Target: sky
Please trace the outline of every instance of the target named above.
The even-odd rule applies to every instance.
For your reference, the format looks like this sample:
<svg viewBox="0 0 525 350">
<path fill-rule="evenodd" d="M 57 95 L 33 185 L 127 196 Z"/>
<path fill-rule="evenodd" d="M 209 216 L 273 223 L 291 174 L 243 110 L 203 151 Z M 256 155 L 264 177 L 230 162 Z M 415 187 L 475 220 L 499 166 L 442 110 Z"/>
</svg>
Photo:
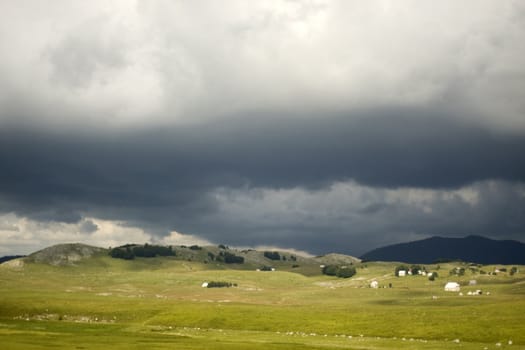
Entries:
<svg viewBox="0 0 525 350">
<path fill-rule="evenodd" d="M 225 244 L 237 247 L 287 248 L 312 254 L 335 252 L 358 256 L 379 246 L 435 236 L 458 237 L 475 234 L 492 238 L 524 240 L 525 230 L 525 2 L 518 0 L 295 1 L 287 0 L 243 1 L 140 1 L 0 0 L 0 255 L 26 254 L 56 243 L 78 242 L 107 247 L 130 243 L 185 244 Z"/>
</svg>

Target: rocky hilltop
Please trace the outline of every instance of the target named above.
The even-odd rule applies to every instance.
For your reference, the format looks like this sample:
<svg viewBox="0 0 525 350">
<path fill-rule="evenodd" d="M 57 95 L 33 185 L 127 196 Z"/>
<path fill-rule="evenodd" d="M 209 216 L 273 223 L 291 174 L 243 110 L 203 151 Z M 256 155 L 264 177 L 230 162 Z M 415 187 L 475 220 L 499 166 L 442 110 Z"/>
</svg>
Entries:
<svg viewBox="0 0 525 350">
<path fill-rule="evenodd" d="M 43 263 L 58 266 L 73 265 L 83 259 L 89 258 L 97 254 L 107 254 L 107 249 L 102 248 L 79 243 L 73 243 L 71 244 L 61 244 L 52 246 L 41 250 L 31 254 L 23 259 L 28 262 Z"/>
</svg>

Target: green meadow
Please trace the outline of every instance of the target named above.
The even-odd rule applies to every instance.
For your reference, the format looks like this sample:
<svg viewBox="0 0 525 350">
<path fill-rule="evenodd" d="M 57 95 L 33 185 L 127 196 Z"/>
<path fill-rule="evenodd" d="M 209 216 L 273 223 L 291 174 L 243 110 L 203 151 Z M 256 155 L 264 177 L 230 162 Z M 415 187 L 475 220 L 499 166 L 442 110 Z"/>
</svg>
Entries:
<svg viewBox="0 0 525 350">
<path fill-rule="evenodd" d="M 347 279 L 326 276 L 308 269 L 282 267 L 272 272 L 266 272 L 168 258 L 140 258 L 130 261 L 117 259 L 101 254 L 68 266 L 54 266 L 40 263 L 4 264 L 0 266 L 0 343 L 2 349 L 99 349 L 106 346 L 115 349 L 419 349 L 525 349 L 525 267 L 518 265 L 519 271 L 513 275 L 507 272 L 491 275 L 466 270 L 464 276 L 449 276 L 449 271 L 461 263 L 447 263 L 425 266 L 428 271 L 437 271 L 440 276 L 431 282 L 426 276 L 394 277 L 394 268 L 400 264 L 372 262 L 357 264 L 357 275 Z M 202 283 L 208 281 L 227 281 L 237 286 L 229 288 L 202 288 Z M 462 294 L 442 290 L 447 281 L 460 282 Z M 369 288 L 371 280 L 378 280 L 380 289 Z M 484 294 L 471 296 L 467 293 L 481 288 Z M 482 266 L 483 271 L 492 271 L 499 266 Z M 474 287 L 468 285 L 473 278 L 478 282 Z"/>
</svg>

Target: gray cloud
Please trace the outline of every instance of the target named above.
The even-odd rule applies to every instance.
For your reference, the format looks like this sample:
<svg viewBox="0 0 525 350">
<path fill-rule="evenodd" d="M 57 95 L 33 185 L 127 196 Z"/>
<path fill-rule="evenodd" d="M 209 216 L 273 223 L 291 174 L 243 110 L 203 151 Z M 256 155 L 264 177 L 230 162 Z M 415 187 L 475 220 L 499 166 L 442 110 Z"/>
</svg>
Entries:
<svg viewBox="0 0 525 350">
<path fill-rule="evenodd" d="M 525 106 L 522 94 L 525 89 L 525 5 L 519 1 L 471 1 L 388 5 L 381 1 L 362 3 L 347 1 L 275 1 L 265 2 L 230 1 L 225 4 L 193 2 L 71 2 L 67 1 L 0 3 L 0 45 L 0 211 L 39 222 L 68 223 L 68 230 L 96 230 L 86 218 L 122 221 L 122 225 L 137 226 L 159 238 L 173 229 L 230 244 L 279 244 L 318 252 L 336 248 L 360 251 L 379 244 L 433 234 L 485 234 L 497 237 L 518 237 L 523 231 L 523 184 L 525 180 Z M 343 193 L 353 201 L 340 197 L 313 206 L 341 185 L 348 184 Z M 478 202 L 472 204 L 453 191 L 474 192 Z M 432 197 L 426 203 L 413 204 L 412 194 Z"/>
<path fill-rule="evenodd" d="M 94 139 L 88 135 L 37 134 L 14 129 L 2 135 L 0 158 L 5 170 L 1 175 L 3 209 L 38 220 L 75 222 L 85 215 L 124 221 L 162 235 L 174 230 L 200 234 L 212 241 L 243 244 L 283 244 L 306 250 L 345 246 L 336 242 L 350 237 L 348 249 L 359 249 L 355 242 L 366 248 L 387 231 L 391 241 L 394 236 L 469 233 L 516 236 L 522 229 L 523 198 L 515 186 L 506 184 L 525 182 L 525 165 L 520 161 L 525 150 L 525 136 L 499 134 L 449 118 L 421 115 L 422 111 L 391 111 L 366 112 L 361 119 L 338 116 L 323 119 L 261 116 L 256 124 L 236 118 L 218 123 L 118 135 L 111 133 Z M 301 215 L 287 209 L 266 219 L 251 211 L 244 213 L 241 207 L 228 211 L 228 197 L 214 195 L 222 188 L 240 191 L 253 189 L 290 191 L 299 188 L 320 194 L 335 183 L 349 181 L 370 188 L 377 188 L 370 198 L 351 198 L 361 205 L 350 210 L 318 216 L 329 203 L 301 208 Z M 398 202 L 386 201 L 384 191 L 402 191 L 406 187 L 437 192 L 427 206 L 432 213 L 425 213 L 402 198 Z M 473 207 L 463 200 L 443 199 L 447 191 L 493 181 L 495 185 L 476 187 L 481 202 Z M 262 213 L 272 212 L 271 205 L 262 198 Z M 249 207 L 253 207 L 257 197 L 251 197 Z"/>
</svg>

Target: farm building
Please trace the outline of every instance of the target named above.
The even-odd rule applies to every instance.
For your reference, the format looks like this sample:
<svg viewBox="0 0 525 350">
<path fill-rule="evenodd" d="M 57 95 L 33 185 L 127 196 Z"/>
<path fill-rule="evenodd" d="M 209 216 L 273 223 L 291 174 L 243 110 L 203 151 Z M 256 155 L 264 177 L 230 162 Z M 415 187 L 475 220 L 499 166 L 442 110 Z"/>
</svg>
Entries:
<svg viewBox="0 0 525 350">
<path fill-rule="evenodd" d="M 373 288 L 377 289 L 379 286 L 378 282 L 374 280 L 374 282 L 373 280 L 370 284 L 370 287 Z"/>
<path fill-rule="evenodd" d="M 449 282 L 445 285 L 444 289 L 445 291 L 452 292 L 459 292 L 460 290 L 460 285 L 456 282 Z"/>
<path fill-rule="evenodd" d="M 406 275 L 406 271 L 404 270 L 399 270 L 398 272 L 398 276 L 401 277 L 407 276 Z"/>
</svg>

